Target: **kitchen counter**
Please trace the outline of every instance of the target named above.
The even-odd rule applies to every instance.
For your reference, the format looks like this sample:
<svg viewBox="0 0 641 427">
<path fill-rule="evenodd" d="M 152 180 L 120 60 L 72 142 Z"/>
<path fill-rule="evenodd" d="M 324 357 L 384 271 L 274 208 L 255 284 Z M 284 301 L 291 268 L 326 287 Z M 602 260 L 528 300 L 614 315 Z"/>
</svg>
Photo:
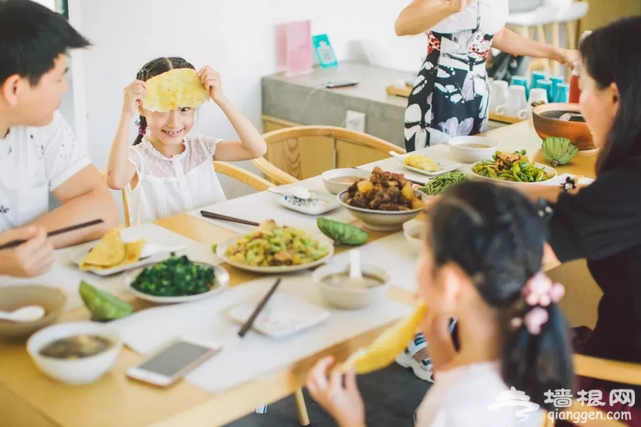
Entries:
<svg viewBox="0 0 641 427">
<path fill-rule="evenodd" d="M 344 62 L 335 67 L 327 69 L 316 68 L 310 73 L 305 75 L 290 77 L 282 73 L 268 76 L 262 78 L 262 112 L 266 121 L 271 118 L 289 122 L 293 125 L 320 125 L 345 127 L 347 110 L 365 113 L 365 133 L 375 136 L 404 148 L 404 117 L 407 99 L 399 96 L 388 95 L 385 89 L 397 81 L 414 82 L 415 74 L 402 71 L 382 68 L 358 63 Z M 326 89 L 320 86 L 328 81 L 354 80 L 359 82 L 357 86 L 333 89 Z M 498 124 L 494 123 L 488 129 L 496 128 Z"/>
</svg>

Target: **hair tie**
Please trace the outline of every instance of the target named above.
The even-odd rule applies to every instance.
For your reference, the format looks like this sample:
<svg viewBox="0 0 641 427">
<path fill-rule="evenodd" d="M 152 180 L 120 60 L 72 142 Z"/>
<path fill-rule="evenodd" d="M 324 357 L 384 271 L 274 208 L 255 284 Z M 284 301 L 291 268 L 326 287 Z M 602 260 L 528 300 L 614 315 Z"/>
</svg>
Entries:
<svg viewBox="0 0 641 427">
<path fill-rule="evenodd" d="M 526 304 L 533 308 L 527 312 L 523 318 L 513 318 L 511 322 L 512 327 L 517 328 L 524 324 L 529 332 L 534 335 L 538 335 L 541 330 L 541 326 L 549 320 L 549 316 L 547 310 L 543 307 L 547 307 L 552 303 L 557 303 L 561 300 L 565 293 L 565 289 L 563 285 L 559 283 L 553 283 L 549 277 L 542 272 L 538 272 L 529 279 L 522 291 L 523 297 Z"/>
<path fill-rule="evenodd" d="M 144 136 L 146 133 L 146 126 L 142 127 L 141 122 L 136 120 L 134 123 L 138 128 L 138 134 L 142 136 Z"/>
</svg>

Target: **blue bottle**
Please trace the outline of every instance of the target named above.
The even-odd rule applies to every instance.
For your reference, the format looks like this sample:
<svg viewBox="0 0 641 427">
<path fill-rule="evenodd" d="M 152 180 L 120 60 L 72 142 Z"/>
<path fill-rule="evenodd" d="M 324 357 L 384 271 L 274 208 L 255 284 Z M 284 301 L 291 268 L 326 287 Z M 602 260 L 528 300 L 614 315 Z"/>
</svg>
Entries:
<svg viewBox="0 0 641 427">
<path fill-rule="evenodd" d="M 554 99 L 552 96 L 552 82 L 549 80 L 539 80 L 537 83 L 537 88 L 541 88 L 546 90 L 548 99 Z"/>
<path fill-rule="evenodd" d="M 561 76 L 551 76 L 549 80 L 552 82 L 552 99 L 556 99 L 557 93 L 557 89 L 560 84 L 564 83 L 564 78 Z"/>
<path fill-rule="evenodd" d="M 532 71 L 531 74 L 531 81 L 530 88 L 535 88 L 539 87 L 537 85 L 538 81 L 542 80 L 546 80 L 548 77 L 547 73 L 546 73 L 542 71 Z"/>
<path fill-rule="evenodd" d="M 525 76 L 513 76 L 511 79 L 510 85 L 524 86 L 527 99 L 529 96 L 529 89 L 527 79 Z"/>
<path fill-rule="evenodd" d="M 559 103 L 568 103 L 569 101 L 569 89 L 570 85 L 566 83 L 562 83 L 558 85 L 556 92 L 556 97 L 554 98 L 554 102 Z"/>
</svg>

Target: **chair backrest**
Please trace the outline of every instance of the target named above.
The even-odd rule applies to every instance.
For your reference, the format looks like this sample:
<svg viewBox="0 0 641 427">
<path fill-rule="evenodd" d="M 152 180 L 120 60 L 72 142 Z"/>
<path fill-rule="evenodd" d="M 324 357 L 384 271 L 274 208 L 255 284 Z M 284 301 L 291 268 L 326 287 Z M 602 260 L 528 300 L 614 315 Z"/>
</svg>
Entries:
<svg viewBox="0 0 641 427">
<path fill-rule="evenodd" d="M 274 182 L 281 184 L 289 183 L 319 175 L 324 171 L 337 168 L 348 168 L 357 166 L 390 157 L 389 152 L 393 151 L 400 154 L 404 154 L 405 150 L 393 144 L 373 136 L 339 127 L 321 126 L 298 126 L 271 131 L 263 135 L 267 145 L 266 161 L 280 170 L 280 174 L 260 159 L 253 162 L 268 178 Z"/>
<path fill-rule="evenodd" d="M 271 187 L 274 187 L 275 185 L 259 176 L 248 171 L 226 162 L 214 161 L 213 164 L 216 172 L 233 178 L 259 191 L 264 191 Z M 126 189 L 121 190 L 125 220 L 125 223 L 127 227 L 131 226 L 130 215 L 127 193 Z M 101 176 L 106 179 L 106 171 L 100 171 Z"/>
</svg>

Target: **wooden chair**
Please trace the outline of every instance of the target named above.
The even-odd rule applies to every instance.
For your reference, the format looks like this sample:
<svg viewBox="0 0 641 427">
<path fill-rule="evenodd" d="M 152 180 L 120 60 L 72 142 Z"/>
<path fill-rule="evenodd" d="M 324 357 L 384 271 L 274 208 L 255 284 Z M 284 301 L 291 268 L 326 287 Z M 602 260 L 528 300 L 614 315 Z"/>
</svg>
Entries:
<svg viewBox="0 0 641 427">
<path fill-rule="evenodd" d="M 393 144 L 373 136 L 339 127 L 321 126 L 298 126 L 271 131 L 263 135 L 268 148 L 266 157 L 251 161 L 268 179 L 279 185 L 289 184 L 318 175 L 325 171 L 337 168 L 349 168 L 390 157 L 388 152 L 393 151 L 400 154 L 405 154 L 405 150 Z"/>
<path fill-rule="evenodd" d="M 216 172 L 235 179 L 259 191 L 264 191 L 276 185 L 266 180 L 261 177 L 227 162 L 213 161 Z M 302 389 L 298 388 L 294 395 L 298 418 L 301 426 L 307 426 L 310 424 L 309 417 Z M 122 194 L 126 226 L 130 226 L 130 219 L 127 192 L 124 188 L 121 192 Z M 100 171 L 101 176 L 106 179 L 106 171 Z"/>
</svg>

